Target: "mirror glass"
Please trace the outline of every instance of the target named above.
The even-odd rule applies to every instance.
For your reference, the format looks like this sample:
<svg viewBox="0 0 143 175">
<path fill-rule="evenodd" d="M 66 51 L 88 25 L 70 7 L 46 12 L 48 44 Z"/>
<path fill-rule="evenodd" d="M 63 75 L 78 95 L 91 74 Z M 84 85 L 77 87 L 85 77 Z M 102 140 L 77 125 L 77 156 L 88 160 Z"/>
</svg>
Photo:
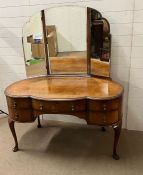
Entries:
<svg viewBox="0 0 143 175">
<path fill-rule="evenodd" d="M 105 18 L 102 17 L 101 13 L 94 9 L 90 9 L 89 7 L 88 13 L 90 13 L 90 35 L 90 50 L 91 68 L 91 74 L 97 75 L 100 76 L 109 77 L 110 75 L 110 64 L 111 46 L 111 39 L 110 30 L 110 26 L 108 22 Z"/>
<path fill-rule="evenodd" d="M 62 7 L 58 7 L 50 8 L 45 10 L 45 16 L 46 28 L 48 44 L 48 52 L 50 72 L 52 74 L 87 74 L 87 44 L 86 40 L 87 36 L 87 8 L 83 7 L 71 6 L 60 6 Z"/>
<path fill-rule="evenodd" d="M 26 72 L 28 77 L 41 75 L 54 74 L 58 75 L 63 74 L 90 74 L 98 76 L 109 77 L 110 75 L 110 67 L 111 45 L 111 41 L 110 26 L 107 20 L 102 17 L 101 13 L 94 9 L 86 7 L 72 6 L 57 6 L 59 7 L 54 7 L 43 10 L 33 15 L 28 22 L 24 25 L 23 30 L 23 44 L 24 56 L 26 68 Z"/>
<path fill-rule="evenodd" d="M 26 72 L 28 77 L 40 75 L 46 75 L 47 73 L 46 66 L 46 62 L 44 44 L 43 29 L 41 17 L 41 12 L 34 14 L 26 24 L 24 25 L 23 30 L 23 45 L 25 64 L 26 68 Z"/>
</svg>

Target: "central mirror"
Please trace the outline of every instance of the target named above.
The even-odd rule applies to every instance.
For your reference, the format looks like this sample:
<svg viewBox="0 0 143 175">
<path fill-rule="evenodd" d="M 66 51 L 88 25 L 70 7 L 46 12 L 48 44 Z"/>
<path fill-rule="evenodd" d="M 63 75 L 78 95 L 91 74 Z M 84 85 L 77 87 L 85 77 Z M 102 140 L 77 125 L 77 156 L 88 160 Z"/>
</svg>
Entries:
<svg viewBox="0 0 143 175">
<path fill-rule="evenodd" d="M 94 9 L 86 7 L 72 6 L 60 6 L 43 10 L 36 14 L 31 17 L 29 22 L 24 26 L 23 31 L 23 41 L 25 61 L 26 66 L 27 76 L 40 75 L 46 74 L 51 75 L 71 75 L 75 74 L 79 75 L 92 75 L 106 77 L 110 77 L 110 66 L 111 44 L 110 26 L 107 20 L 102 17 L 101 13 Z"/>
<path fill-rule="evenodd" d="M 48 53 L 49 61 L 50 73 L 53 74 L 77 74 L 82 73 L 86 74 L 87 72 L 87 44 L 86 40 L 87 28 L 87 12 L 86 8 L 71 6 L 63 6 L 65 7 L 60 7 L 52 8 L 45 10 L 45 15 L 46 27 L 48 42 Z"/>
</svg>

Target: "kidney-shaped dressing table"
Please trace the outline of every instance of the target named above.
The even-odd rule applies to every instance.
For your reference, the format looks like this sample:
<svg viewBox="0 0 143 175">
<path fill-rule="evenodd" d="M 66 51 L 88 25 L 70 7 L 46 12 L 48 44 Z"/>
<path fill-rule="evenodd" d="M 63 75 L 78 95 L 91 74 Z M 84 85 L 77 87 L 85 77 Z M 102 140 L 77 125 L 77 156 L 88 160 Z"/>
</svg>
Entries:
<svg viewBox="0 0 143 175">
<path fill-rule="evenodd" d="M 23 40 L 25 63 L 28 76 L 37 76 L 13 83 L 5 91 L 9 112 L 8 122 L 15 141 L 14 152 L 18 151 L 18 143 L 14 126 L 15 121 L 24 123 L 33 122 L 38 118 L 38 127 L 41 127 L 39 116 L 43 114 L 64 114 L 73 115 L 86 120 L 87 124 L 102 126 L 113 126 L 115 133 L 113 151 L 113 159 L 120 159 L 116 151 L 121 129 L 122 119 L 122 105 L 123 87 L 117 83 L 111 80 L 109 71 L 110 67 L 111 39 L 110 30 L 110 26 L 107 20 L 102 17 L 101 13 L 94 9 L 74 6 L 62 6 L 44 10 L 32 16 L 29 22 L 24 26 L 23 33 Z M 46 71 L 47 75 L 38 76 L 41 74 L 45 74 Z M 35 66 L 39 71 L 35 71 Z M 59 21 L 59 19 L 63 19 L 63 21 Z"/>
</svg>

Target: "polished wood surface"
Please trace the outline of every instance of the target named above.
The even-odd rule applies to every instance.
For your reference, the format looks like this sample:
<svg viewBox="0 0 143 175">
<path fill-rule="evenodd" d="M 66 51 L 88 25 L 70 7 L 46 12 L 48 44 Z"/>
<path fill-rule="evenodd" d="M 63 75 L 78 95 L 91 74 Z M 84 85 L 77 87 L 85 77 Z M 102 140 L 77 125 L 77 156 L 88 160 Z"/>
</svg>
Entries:
<svg viewBox="0 0 143 175">
<path fill-rule="evenodd" d="M 100 61 L 101 60 L 91 58 L 91 74 L 104 77 L 110 77 L 110 62 Z"/>
<path fill-rule="evenodd" d="M 72 99 L 70 98 L 77 99 L 81 98 L 100 99 L 109 99 L 117 97 L 121 95 L 123 91 L 123 87 L 120 85 L 110 80 L 88 77 L 50 77 L 44 76 L 42 77 L 32 78 L 20 81 L 15 83 L 11 85 L 6 89 L 5 94 L 11 97 L 31 97 L 35 98 L 48 100 L 49 99 Z"/>
<path fill-rule="evenodd" d="M 49 58 L 50 60 L 50 69 L 52 74 L 86 74 L 87 72 L 87 62 L 86 58 L 80 57 L 76 57 L 70 56 L 67 58 L 61 56 L 59 57 L 53 57 Z M 110 63 L 98 60 L 99 59 L 91 59 L 91 71 L 93 75 L 97 75 L 105 77 L 109 77 L 110 75 Z M 41 62 L 39 63 L 27 66 L 26 67 L 26 72 L 28 77 L 31 77 L 35 75 L 38 76 L 42 75 L 46 75 L 47 71 L 46 68 L 46 64 L 45 60 L 41 60 Z"/>
<path fill-rule="evenodd" d="M 85 73 L 86 75 L 87 71 L 87 62 L 86 58 L 82 57 L 72 56 L 71 58 L 70 56 L 66 58 L 64 57 L 51 57 L 50 60 L 50 65 L 51 73 L 58 74 L 65 74 L 72 73 L 70 74 Z M 91 59 L 91 73 L 95 75 L 97 75 L 105 77 L 109 77 L 110 73 L 110 63 L 108 62 L 101 61 L 97 59 Z"/>
<path fill-rule="evenodd" d="M 53 57 L 49 58 L 50 60 L 50 65 L 51 73 L 56 74 L 82 74 L 82 73 L 86 74 L 87 72 L 87 62 L 86 58 L 82 57 L 72 56 L 68 56 L 70 57 Z"/>
<path fill-rule="evenodd" d="M 36 64 L 29 65 L 27 66 L 26 64 L 26 73 L 27 77 L 37 76 L 46 75 L 47 75 L 46 63 L 45 60 L 40 60 L 42 61 Z"/>
<path fill-rule="evenodd" d="M 103 79 L 92 77 L 78 76 L 64 77 L 51 77 L 44 76 L 40 77 L 31 78 L 19 81 L 11 85 L 5 90 L 5 94 L 7 98 L 7 102 L 9 111 L 9 125 L 15 142 L 15 146 L 13 150 L 16 151 L 19 149 L 18 146 L 17 138 L 14 126 L 14 121 L 25 123 L 30 122 L 34 122 L 37 117 L 38 119 L 38 127 L 41 127 L 39 117 L 39 115 L 44 114 L 64 114 L 73 115 L 86 120 L 87 124 L 103 126 L 113 126 L 115 131 L 115 135 L 113 151 L 113 158 L 118 159 L 119 157 L 117 154 L 116 150 L 119 138 L 119 134 L 121 130 L 122 112 L 122 103 L 123 87 L 117 83 L 107 79 Z"/>
</svg>

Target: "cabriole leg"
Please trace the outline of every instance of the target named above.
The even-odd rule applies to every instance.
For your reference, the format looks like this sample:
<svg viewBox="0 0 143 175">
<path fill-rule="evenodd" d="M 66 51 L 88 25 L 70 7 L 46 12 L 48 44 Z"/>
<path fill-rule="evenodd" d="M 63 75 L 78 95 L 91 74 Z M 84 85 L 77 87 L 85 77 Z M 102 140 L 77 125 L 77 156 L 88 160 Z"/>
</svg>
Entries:
<svg viewBox="0 0 143 175">
<path fill-rule="evenodd" d="M 18 147 L 18 143 L 16 134 L 14 124 L 15 122 L 9 118 L 8 119 L 8 123 L 12 134 L 15 142 L 15 145 L 13 149 L 13 152 L 17 152 L 19 148 Z"/>
<path fill-rule="evenodd" d="M 37 121 L 38 119 L 38 123 L 37 127 L 40 128 L 42 127 L 40 121 L 40 116 L 38 116 Z"/>
<path fill-rule="evenodd" d="M 122 122 L 117 123 L 119 124 L 113 126 L 114 132 L 114 140 L 113 153 L 113 157 L 115 160 L 119 160 L 120 158 L 118 154 L 117 153 L 117 147 L 120 135 L 121 131 Z"/>
</svg>

